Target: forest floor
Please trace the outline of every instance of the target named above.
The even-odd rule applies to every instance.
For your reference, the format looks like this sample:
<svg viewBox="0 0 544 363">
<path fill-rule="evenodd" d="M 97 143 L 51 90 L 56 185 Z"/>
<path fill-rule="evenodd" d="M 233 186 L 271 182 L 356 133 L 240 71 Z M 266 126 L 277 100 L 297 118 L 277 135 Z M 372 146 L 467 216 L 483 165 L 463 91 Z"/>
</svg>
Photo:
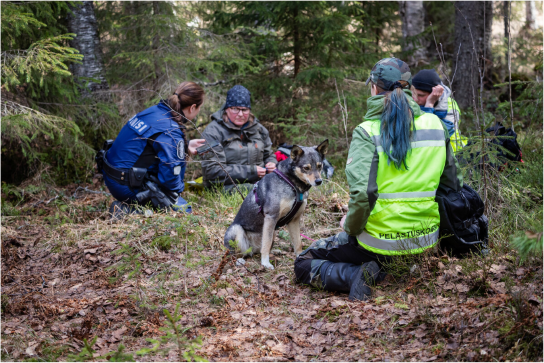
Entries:
<svg viewBox="0 0 544 363">
<path fill-rule="evenodd" d="M 513 250 L 492 248 L 488 257 L 475 256 L 461 260 L 435 253 L 415 257 L 398 266 L 397 271 L 373 289 L 373 299 L 366 302 L 350 302 L 345 294 L 333 294 L 296 284 L 293 271 L 294 256 L 286 231 L 279 231 L 270 260 L 276 269 L 271 271 L 261 268 L 258 257 L 248 258 L 245 266 L 236 266 L 230 257 L 224 258 L 223 235 L 241 204 L 241 197 L 186 192 L 185 196 L 193 205 L 193 215 L 155 213 L 151 216 L 133 215 L 119 221 L 111 221 L 106 211 L 112 200 L 109 196 L 77 190 L 75 185 L 64 188 L 34 188 L 16 208 L 21 214 L 2 219 L 1 340 L 2 361 L 125 360 L 130 358 L 119 353 L 120 343 L 125 347 L 124 353 L 139 361 L 178 361 L 187 358 L 192 346 L 196 355 L 210 361 L 443 361 L 542 360 L 542 258 L 521 263 Z M 334 235 L 348 197 L 339 180 L 311 190 L 302 232 L 313 239 Z M 173 313 L 179 303 L 181 319 L 176 323 L 183 328 L 173 335 L 163 309 Z M 94 339 L 93 356 L 85 356 L 84 341 Z M 99 184 L 87 185 L 88 190 L 98 190 Z M 303 240 L 305 248 L 311 243 Z"/>
</svg>

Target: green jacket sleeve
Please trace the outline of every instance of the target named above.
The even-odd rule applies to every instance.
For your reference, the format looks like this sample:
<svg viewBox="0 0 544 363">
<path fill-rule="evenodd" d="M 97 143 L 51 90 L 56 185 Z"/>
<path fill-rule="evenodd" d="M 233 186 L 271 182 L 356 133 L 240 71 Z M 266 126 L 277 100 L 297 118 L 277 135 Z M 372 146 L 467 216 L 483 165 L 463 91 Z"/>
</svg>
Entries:
<svg viewBox="0 0 544 363">
<path fill-rule="evenodd" d="M 350 193 L 349 210 L 344 225 L 344 229 L 348 235 L 355 236 L 360 234 L 364 229 L 371 211 L 375 205 L 377 193 L 376 177 L 377 173 L 377 157 L 376 148 L 370 137 L 362 127 L 356 127 L 353 133 L 353 137 L 350 147 L 345 171 L 346 173 Z"/>
<path fill-rule="evenodd" d="M 448 130 L 445 124 L 442 121 L 446 143 L 446 159 L 445 166 L 440 179 L 440 184 L 455 190 L 460 191 L 463 185 L 463 176 L 457 160 L 452 149 L 451 142 Z"/>
</svg>

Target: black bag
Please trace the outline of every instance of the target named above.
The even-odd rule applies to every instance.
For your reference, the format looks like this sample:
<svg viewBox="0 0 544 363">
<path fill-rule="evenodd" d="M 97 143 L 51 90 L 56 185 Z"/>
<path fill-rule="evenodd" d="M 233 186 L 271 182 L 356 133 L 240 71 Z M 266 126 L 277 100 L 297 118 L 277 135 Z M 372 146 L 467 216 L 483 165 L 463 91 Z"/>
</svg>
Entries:
<svg viewBox="0 0 544 363">
<path fill-rule="evenodd" d="M 452 189 L 440 185 L 435 199 L 439 206 L 440 220 L 440 248 L 456 256 L 467 254 L 471 252 L 478 253 L 487 247 L 488 237 L 488 220 L 484 213 L 484 204 L 478 193 L 471 188 L 465 183 L 459 193 Z"/>
<path fill-rule="evenodd" d="M 501 162 L 506 163 L 508 160 L 513 161 L 522 162 L 522 152 L 520 147 L 517 141 L 517 134 L 510 128 L 506 129 L 500 122 L 496 122 L 498 123 L 492 127 L 486 129 L 486 132 L 498 137 L 491 142 L 502 147 L 510 153 L 508 153 L 501 149 L 498 150 L 497 157 Z"/>
<path fill-rule="evenodd" d="M 105 156 L 107 152 L 112 146 L 114 141 L 110 139 L 109 139 L 104 142 L 103 147 L 102 149 L 98 151 L 95 157 L 95 161 L 97 165 L 97 172 L 99 173 L 103 173 L 103 167 L 104 163 L 103 161 Z"/>
<path fill-rule="evenodd" d="M 502 170 L 509 161 L 523 162 L 522 157 L 522 151 L 517 141 L 517 134 L 510 128 L 506 129 L 499 121 L 497 124 L 491 127 L 486 129 L 486 132 L 496 137 L 491 140 L 491 143 L 498 146 L 492 146 L 496 151 L 496 159 L 499 163 L 491 162 L 489 157 L 486 155 L 484 162 L 491 167 L 500 170 Z M 476 159 L 480 159 L 480 151 L 471 152 L 467 155 L 460 155 L 459 162 L 470 164 Z M 467 149 L 471 150 L 470 146 L 479 143 L 479 141 L 470 140 L 466 146 Z M 480 162 L 479 166 L 481 169 L 482 165 Z M 475 150 L 479 150 L 478 146 Z"/>
<path fill-rule="evenodd" d="M 486 129 L 486 132 L 496 137 L 492 139 L 491 143 L 498 146 L 490 146 L 496 149 L 496 160 L 498 160 L 498 165 L 495 163 L 490 161 L 488 156 L 485 157 L 485 163 L 493 168 L 497 168 L 500 170 L 510 161 L 523 162 L 522 157 L 522 151 L 517 141 L 517 134 L 510 128 L 506 129 L 499 121 L 497 124 L 491 127 Z M 476 158 L 480 158 L 480 151 L 473 153 L 472 152 L 465 156 L 465 162 L 469 163 Z M 469 150 L 471 145 L 477 144 L 480 142 L 472 140 L 468 142 L 467 147 Z M 463 158 L 459 161 L 462 162 Z"/>
</svg>

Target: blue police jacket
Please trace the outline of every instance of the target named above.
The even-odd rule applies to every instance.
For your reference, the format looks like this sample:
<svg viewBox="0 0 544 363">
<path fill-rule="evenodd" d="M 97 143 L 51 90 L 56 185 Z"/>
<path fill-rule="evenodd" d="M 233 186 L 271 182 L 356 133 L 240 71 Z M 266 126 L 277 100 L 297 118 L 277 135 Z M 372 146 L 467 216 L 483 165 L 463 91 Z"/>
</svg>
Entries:
<svg viewBox="0 0 544 363">
<path fill-rule="evenodd" d="M 184 176 L 186 167 L 185 158 L 185 136 L 179 124 L 172 118 L 169 107 L 162 100 L 158 104 L 147 109 L 134 116 L 124 125 L 105 157 L 112 166 L 120 168 L 131 168 L 143 152 L 149 138 L 160 133 L 153 143 L 153 147 L 156 154 L 156 162 L 147 169 L 149 174 L 157 175 L 160 182 L 164 187 L 180 194 L 184 188 Z"/>
</svg>

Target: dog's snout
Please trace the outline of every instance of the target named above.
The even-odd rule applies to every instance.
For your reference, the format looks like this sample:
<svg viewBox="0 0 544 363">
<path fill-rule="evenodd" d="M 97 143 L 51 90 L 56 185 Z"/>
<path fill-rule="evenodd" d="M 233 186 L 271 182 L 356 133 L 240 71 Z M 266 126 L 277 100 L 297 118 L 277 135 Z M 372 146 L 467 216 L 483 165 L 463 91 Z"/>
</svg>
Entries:
<svg viewBox="0 0 544 363">
<path fill-rule="evenodd" d="M 315 182 L 316 185 L 321 185 L 322 183 L 322 179 L 316 179 Z"/>
</svg>

